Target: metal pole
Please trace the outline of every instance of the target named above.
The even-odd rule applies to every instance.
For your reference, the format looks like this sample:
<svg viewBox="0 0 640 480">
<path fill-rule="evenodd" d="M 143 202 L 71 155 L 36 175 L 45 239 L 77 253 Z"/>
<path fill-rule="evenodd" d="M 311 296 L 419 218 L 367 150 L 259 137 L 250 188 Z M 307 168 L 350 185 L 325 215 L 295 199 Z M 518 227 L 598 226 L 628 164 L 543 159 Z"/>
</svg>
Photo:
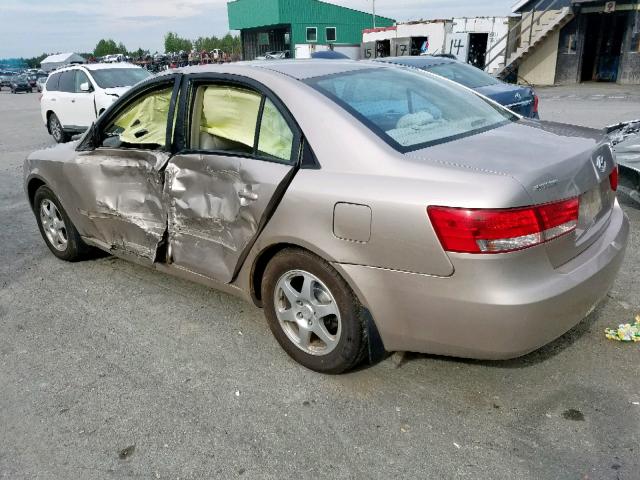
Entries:
<svg viewBox="0 0 640 480">
<path fill-rule="evenodd" d="M 373 10 L 373 27 L 375 30 L 376 26 L 376 17 L 375 4 L 375 0 L 372 0 Z"/>
</svg>

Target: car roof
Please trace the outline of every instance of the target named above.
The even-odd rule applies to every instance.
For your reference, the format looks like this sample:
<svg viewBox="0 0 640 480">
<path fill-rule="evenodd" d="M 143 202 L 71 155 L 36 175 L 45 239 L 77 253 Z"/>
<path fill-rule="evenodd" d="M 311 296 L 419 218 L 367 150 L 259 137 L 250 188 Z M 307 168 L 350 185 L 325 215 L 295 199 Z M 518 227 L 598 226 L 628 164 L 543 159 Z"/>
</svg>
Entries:
<svg viewBox="0 0 640 480">
<path fill-rule="evenodd" d="M 97 70 L 119 68 L 142 68 L 138 66 L 130 63 L 122 62 L 117 63 L 104 63 L 82 64 L 77 64 L 65 66 L 58 69 L 55 71 L 58 72 L 74 69 L 83 68 L 89 71 L 93 71 Z"/>
<path fill-rule="evenodd" d="M 375 68 L 390 68 L 385 64 L 366 61 L 340 60 L 328 61 L 320 59 L 293 59 L 291 60 L 267 60 L 240 62 L 222 65 L 213 64 L 178 68 L 162 72 L 160 76 L 178 72 L 183 74 L 214 73 L 240 73 L 245 72 L 249 77 L 252 69 L 261 69 L 276 72 L 298 80 L 303 80 L 321 76 Z"/>
<path fill-rule="evenodd" d="M 409 56 L 389 57 L 379 58 L 375 60 L 376 62 L 391 63 L 409 66 L 416 68 L 429 68 L 440 65 L 458 63 L 462 63 L 460 61 L 445 57 L 441 57 L 426 55 L 421 56 Z"/>
</svg>

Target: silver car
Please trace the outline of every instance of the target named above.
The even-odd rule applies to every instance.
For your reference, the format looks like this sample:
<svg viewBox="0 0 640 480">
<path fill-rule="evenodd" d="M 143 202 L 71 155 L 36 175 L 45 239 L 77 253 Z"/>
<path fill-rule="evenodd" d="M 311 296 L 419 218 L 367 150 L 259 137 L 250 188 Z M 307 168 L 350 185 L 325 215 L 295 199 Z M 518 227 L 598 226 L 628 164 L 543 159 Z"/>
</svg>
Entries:
<svg viewBox="0 0 640 480">
<path fill-rule="evenodd" d="M 630 226 L 616 199 L 617 167 L 603 132 L 554 123 L 526 120 L 475 92 L 431 74 L 389 65 L 346 61 L 286 61 L 193 67 L 166 73 L 134 87 L 103 114 L 80 141 L 32 153 L 24 163 L 25 188 L 45 242 L 54 255 L 69 262 L 88 257 L 96 247 L 117 256 L 238 295 L 262 307 L 275 338 L 291 357 L 310 369 L 330 373 L 343 372 L 381 351 L 410 351 L 486 359 L 505 359 L 527 354 L 563 334 L 590 313 L 607 294 L 622 262 Z"/>
</svg>

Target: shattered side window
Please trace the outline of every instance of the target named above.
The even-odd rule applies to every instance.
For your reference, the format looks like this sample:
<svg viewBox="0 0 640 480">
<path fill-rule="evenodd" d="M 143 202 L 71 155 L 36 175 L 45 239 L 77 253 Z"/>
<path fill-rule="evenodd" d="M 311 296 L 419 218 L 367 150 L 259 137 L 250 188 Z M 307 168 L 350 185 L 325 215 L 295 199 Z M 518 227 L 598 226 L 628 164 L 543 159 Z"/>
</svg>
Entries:
<svg viewBox="0 0 640 480">
<path fill-rule="evenodd" d="M 260 128 L 258 147 L 258 154 L 264 156 L 287 162 L 291 160 L 293 144 L 293 133 L 282 115 L 271 100 L 267 99 L 265 102 Z"/>
<path fill-rule="evenodd" d="M 192 144 L 202 150 L 219 151 L 225 151 L 244 154 L 253 154 L 257 122 L 262 96 L 256 92 L 246 89 L 223 85 L 213 85 L 199 88 L 196 98 L 194 121 L 199 123 L 195 128 Z"/>
<path fill-rule="evenodd" d="M 134 102 L 119 115 L 104 131 L 102 146 L 109 147 L 139 148 L 150 149 L 160 149 L 166 147 L 166 138 L 168 115 L 172 91 L 172 87 L 166 89 L 155 91 Z"/>
</svg>

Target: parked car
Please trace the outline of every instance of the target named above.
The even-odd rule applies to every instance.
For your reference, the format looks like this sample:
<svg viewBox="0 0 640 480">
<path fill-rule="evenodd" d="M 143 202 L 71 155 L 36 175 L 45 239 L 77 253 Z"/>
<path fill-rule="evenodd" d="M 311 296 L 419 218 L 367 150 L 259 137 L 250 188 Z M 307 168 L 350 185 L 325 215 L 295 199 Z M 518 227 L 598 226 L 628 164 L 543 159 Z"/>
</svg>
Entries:
<svg viewBox="0 0 640 480">
<path fill-rule="evenodd" d="M 14 94 L 21 92 L 32 93 L 32 88 L 30 82 L 27 76 L 23 75 L 19 75 L 11 77 L 11 85 L 10 83 L 11 92 Z"/>
<path fill-rule="evenodd" d="M 272 51 L 270 52 L 266 52 L 264 56 L 262 56 L 256 57 L 256 60 L 278 60 L 289 59 L 290 57 L 290 52 L 288 51 Z"/>
<path fill-rule="evenodd" d="M 504 82 L 469 64 L 443 56 L 403 56 L 399 57 L 392 57 L 380 58 L 375 61 L 397 64 L 420 69 L 443 77 L 461 84 L 478 92 L 488 97 L 515 112 L 526 117 L 539 118 L 538 106 L 539 100 L 533 88 L 510 84 Z"/>
<path fill-rule="evenodd" d="M 0 88 L 5 87 L 11 88 L 11 86 L 12 80 L 15 75 L 13 73 L 9 72 L 5 72 L 0 79 Z"/>
<path fill-rule="evenodd" d="M 41 100 L 41 114 L 48 131 L 58 143 L 63 143 L 69 140 L 72 135 L 85 131 L 107 108 L 133 85 L 153 75 L 146 70 L 128 63 L 118 64 L 111 64 L 93 64 L 75 65 L 57 70 L 49 76 L 44 88 Z"/>
<path fill-rule="evenodd" d="M 598 130 L 525 119 L 471 91 L 437 76 L 381 63 L 311 60 L 199 66 L 165 72 L 134 87 L 105 112 L 78 142 L 31 153 L 24 163 L 25 189 L 45 243 L 56 257 L 72 262 L 87 257 L 91 247 L 240 296 L 262 307 L 275 338 L 290 356 L 308 368 L 335 374 L 355 367 L 370 351 L 410 351 L 499 360 L 523 355 L 555 339 L 581 321 L 607 294 L 622 263 L 630 226 L 616 199 L 617 170 L 608 139 Z"/>
<path fill-rule="evenodd" d="M 36 86 L 38 92 L 41 93 L 42 93 L 43 90 L 45 85 L 48 78 L 47 76 L 41 77 L 43 76 L 39 76 L 37 79 Z"/>
<path fill-rule="evenodd" d="M 311 54 L 311 58 L 316 59 L 341 60 L 351 60 L 348 56 L 340 52 L 332 50 L 321 51 L 315 52 Z"/>
<path fill-rule="evenodd" d="M 624 185 L 633 189 L 640 193 L 640 119 L 632 121 L 624 122 L 607 128 L 606 131 L 612 143 L 616 159 L 620 167 L 621 175 L 621 181 Z"/>
</svg>

